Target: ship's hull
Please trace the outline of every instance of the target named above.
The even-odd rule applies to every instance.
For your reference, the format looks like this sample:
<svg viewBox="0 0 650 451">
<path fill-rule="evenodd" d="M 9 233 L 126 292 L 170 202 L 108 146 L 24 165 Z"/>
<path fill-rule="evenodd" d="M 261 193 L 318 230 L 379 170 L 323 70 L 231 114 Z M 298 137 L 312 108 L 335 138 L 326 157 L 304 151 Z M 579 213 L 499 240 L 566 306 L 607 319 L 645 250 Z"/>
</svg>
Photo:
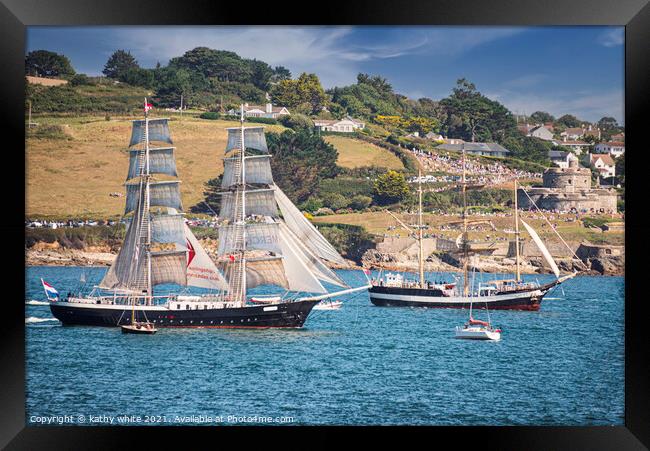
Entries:
<svg viewBox="0 0 650 451">
<path fill-rule="evenodd" d="M 447 296 L 442 296 L 439 290 L 432 290 L 416 288 L 407 288 L 374 286 L 369 289 L 370 300 L 375 306 L 390 307 L 416 307 L 439 308 L 469 308 L 471 303 L 473 309 L 507 310 L 524 310 L 535 311 L 540 309 L 542 299 L 549 289 L 539 289 L 531 291 L 520 292 L 477 297 Z"/>
<path fill-rule="evenodd" d="M 305 300 L 301 301 L 288 302 L 271 305 L 258 305 L 239 307 L 184 309 L 175 310 L 162 306 L 136 306 L 135 313 L 135 320 L 143 322 L 148 321 L 158 328 L 298 328 L 302 327 L 309 314 L 318 301 Z M 66 325 L 78 325 L 115 327 L 131 324 L 132 306 L 126 305 L 114 305 L 68 302 L 51 302 L 50 307 L 53 316 Z"/>
</svg>

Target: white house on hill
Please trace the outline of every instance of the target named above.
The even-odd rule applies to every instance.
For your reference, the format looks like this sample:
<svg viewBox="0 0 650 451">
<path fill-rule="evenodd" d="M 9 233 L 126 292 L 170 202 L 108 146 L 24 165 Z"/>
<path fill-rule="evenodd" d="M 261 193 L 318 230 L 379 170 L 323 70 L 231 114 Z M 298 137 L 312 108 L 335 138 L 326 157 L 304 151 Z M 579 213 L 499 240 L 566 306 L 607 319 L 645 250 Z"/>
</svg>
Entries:
<svg viewBox="0 0 650 451">
<path fill-rule="evenodd" d="M 365 128 L 365 123 L 349 117 L 339 120 L 333 120 L 315 119 L 314 122 L 315 127 L 316 127 L 322 131 L 326 131 L 339 132 L 350 133 L 356 130 Z"/>
<path fill-rule="evenodd" d="M 590 163 L 594 165 L 598 170 L 603 178 L 615 177 L 615 163 L 612 157 L 608 154 L 590 154 Z"/>
<path fill-rule="evenodd" d="M 250 117 L 269 118 L 276 119 L 282 115 L 289 115 L 290 113 L 286 107 L 282 107 L 274 106 L 270 103 L 267 103 L 263 106 L 257 105 L 250 105 L 246 102 L 244 105 L 244 113 L 245 117 Z M 231 109 L 226 113 L 229 115 L 240 115 L 240 110 Z"/>
<path fill-rule="evenodd" d="M 612 141 L 610 142 L 596 144 L 594 148 L 596 153 L 607 153 L 617 157 L 621 155 L 625 152 L 625 143 L 623 142 Z"/>
<path fill-rule="evenodd" d="M 475 143 L 453 144 L 442 144 L 436 147 L 437 150 L 458 151 L 462 151 L 464 145 L 464 149 L 467 154 L 500 157 L 507 157 L 510 151 L 497 143 Z"/>
</svg>

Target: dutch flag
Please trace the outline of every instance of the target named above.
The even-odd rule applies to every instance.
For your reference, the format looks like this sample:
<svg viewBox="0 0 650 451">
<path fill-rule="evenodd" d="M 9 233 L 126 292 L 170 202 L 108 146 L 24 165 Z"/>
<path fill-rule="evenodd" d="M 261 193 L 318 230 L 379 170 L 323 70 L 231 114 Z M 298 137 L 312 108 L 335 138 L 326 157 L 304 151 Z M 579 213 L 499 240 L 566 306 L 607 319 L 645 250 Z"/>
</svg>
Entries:
<svg viewBox="0 0 650 451">
<path fill-rule="evenodd" d="M 41 281 L 46 295 L 49 301 L 50 300 L 54 300 L 58 299 L 59 295 L 58 291 L 52 286 L 41 278 Z"/>
</svg>

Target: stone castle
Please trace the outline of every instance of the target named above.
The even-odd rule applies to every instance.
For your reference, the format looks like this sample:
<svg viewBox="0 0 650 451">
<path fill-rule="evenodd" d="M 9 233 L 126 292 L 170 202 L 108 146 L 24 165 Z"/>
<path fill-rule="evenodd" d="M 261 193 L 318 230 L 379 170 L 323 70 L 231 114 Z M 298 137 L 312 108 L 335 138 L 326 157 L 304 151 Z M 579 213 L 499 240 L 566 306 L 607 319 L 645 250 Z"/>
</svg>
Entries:
<svg viewBox="0 0 650 451">
<path fill-rule="evenodd" d="M 568 211 L 572 210 L 592 212 L 615 213 L 617 209 L 617 194 L 615 190 L 610 188 L 591 188 L 591 169 L 579 167 L 577 156 L 571 154 L 567 168 L 561 168 L 553 167 L 546 170 L 543 175 L 543 187 L 535 187 L 526 189 L 527 193 L 540 209 L 549 210 Z M 517 195 L 519 207 L 523 209 L 534 208 L 525 192 L 519 188 Z"/>
</svg>

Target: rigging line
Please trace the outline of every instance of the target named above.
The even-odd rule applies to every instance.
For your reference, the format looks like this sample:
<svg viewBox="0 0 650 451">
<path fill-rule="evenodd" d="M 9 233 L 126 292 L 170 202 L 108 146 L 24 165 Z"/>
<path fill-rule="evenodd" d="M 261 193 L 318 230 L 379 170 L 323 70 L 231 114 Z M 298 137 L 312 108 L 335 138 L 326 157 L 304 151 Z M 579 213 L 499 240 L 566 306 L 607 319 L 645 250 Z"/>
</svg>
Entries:
<svg viewBox="0 0 650 451">
<path fill-rule="evenodd" d="M 576 255 L 575 251 L 570 247 L 568 245 L 557 231 L 536 204 L 528 194 L 523 188 L 521 188 L 531 202 L 542 216 L 547 223 L 551 226 L 551 228 L 554 232 L 560 239 L 563 244 L 570 250 L 574 257 L 582 263 L 585 267 L 586 269 L 586 264 L 584 264 L 580 258 Z"/>
</svg>

